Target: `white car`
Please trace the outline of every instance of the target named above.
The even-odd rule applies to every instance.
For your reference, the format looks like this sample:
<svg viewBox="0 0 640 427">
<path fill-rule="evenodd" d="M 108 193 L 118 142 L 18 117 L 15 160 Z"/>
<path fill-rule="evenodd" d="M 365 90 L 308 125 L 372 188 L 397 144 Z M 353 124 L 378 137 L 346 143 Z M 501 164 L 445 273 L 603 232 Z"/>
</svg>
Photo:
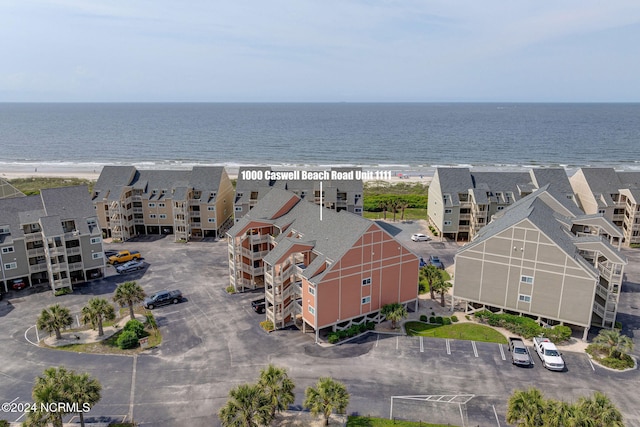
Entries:
<svg viewBox="0 0 640 427">
<path fill-rule="evenodd" d="M 424 234 L 418 233 L 411 235 L 411 240 L 414 241 L 428 241 L 432 238 Z"/>
</svg>

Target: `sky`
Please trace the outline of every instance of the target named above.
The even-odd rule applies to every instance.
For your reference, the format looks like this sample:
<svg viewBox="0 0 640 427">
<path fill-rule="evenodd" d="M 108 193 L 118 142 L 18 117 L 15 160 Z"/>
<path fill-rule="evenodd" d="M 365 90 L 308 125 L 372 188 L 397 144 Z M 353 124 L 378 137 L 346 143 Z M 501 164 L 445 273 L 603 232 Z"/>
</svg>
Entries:
<svg viewBox="0 0 640 427">
<path fill-rule="evenodd" d="M 0 102 L 640 102 L 640 0 L 513 1 L 503 0 L 378 0 L 185 0 L 2 0 L 0 10 Z"/>
</svg>

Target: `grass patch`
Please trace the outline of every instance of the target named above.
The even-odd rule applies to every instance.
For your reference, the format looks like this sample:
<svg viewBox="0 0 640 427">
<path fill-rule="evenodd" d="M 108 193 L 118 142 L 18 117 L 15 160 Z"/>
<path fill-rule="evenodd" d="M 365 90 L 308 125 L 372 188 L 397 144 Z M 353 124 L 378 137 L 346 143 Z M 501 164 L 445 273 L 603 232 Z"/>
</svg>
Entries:
<svg viewBox="0 0 640 427">
<path fill-rule="evenodd" d="M 462 340 L 469 340 L 481 342 L 491 342 L 503 344 L 507 344 L 507 339 L 500 333 L 489 327 L 476 324 L 468 323 L 445 325 L 429 324 L 413 321 L 405 322 L 405 329 L 408 335 L 413 336 L 420 336 L 455 339 Z"/>
<path fill-rule="evenodd" d="M 595 361 L 604 366 L 612 369 L 623 370 L 633 368 L 635 364 L 633 359 L 629 354 L 624 354 L 619 358 L 609 356 L 608 351 L 601 346 L 596 344 L 590 344 L 585 350 Z"/>
<path fill-rule="evenodd" d="M 449 424 L 435 424 L 420 422 L 397 420 L 393 420 L 364 416 L 349 416 L 346 426 L 349 427 L 388 427 L 386 426 L 402 427 L 456 427 Z"/>
<path fill-rule="evenodd" d="M 426 209 L 420 208 L 406 208 L 404 218 L 405 221 L 410 220 L 416 220 L 427 219 L 427 214 Z M 380 220 L 384 218 L 383 212 L 374 212 L 364 211 L 363 216 L 368 219 L 375 220 Z M 393 213 L 387 210 L 387 220 L 393 220 Z M 396 215 L 396 221 L 400 221 L 401 215 L 400 211 Z"/>
<path fill-rule="evenodd" d="M 8 182 L 26 195 L 35 195 L 40 194 L 41 189 L 64 187 L 70 186 L 85 185 L 89 186 L 89 192 L 91 192 L 96 181 L 77 178 L 61 178 L 57 177 L 53 178 L 37 177 L 31 177 L 27 178 L 19 178 L 8 180 Z"/>
</svg>

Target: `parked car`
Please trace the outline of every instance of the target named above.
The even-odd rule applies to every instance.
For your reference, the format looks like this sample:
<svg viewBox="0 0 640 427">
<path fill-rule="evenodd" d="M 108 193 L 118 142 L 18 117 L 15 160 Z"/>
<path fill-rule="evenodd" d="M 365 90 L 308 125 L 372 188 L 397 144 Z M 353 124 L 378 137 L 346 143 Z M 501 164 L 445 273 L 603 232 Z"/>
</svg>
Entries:
<svg viewBox="0 0 640 427">
<path fill-rule="evenodd" d="M 111 256 L 109 259 L 109 264 L 116 265 L 121 264 L 132 260 L 141 258 L 141 254 L 137 251 L 132 251 L 124 250 L 119 252 L 115 255 Z"/>
<path fill-rule="evenodd" d="M 260 314 L 264 313 L 266 306 L 265 298 L 261 298 L 253 301 L 251 303 L 253 310 Z"/>
<path fill-rule="evenodd" d="M 529 367 L 533 365 L 533 361 L 528 350 L 521 338 L 509 337 L 509 349 L 511 356 L 512 364 L 516 365 Z"/>
<path fill-rule="evenodd" d="M 428 241 L 432 238 L 424 234 L 418 233 L 416 233 L 411 236 L 411 240 L 416 242 L 421 241 Z"/>
<path fill-rule="evenodd" d="M 104 252 L 104 256 L 106 260 L 109 260 L 109 258 L 118 254 L 119 252 L 120 251 L 112 250 L 105 250 Z"/>
<path fill-rule="evenodd" d="M 145 263 L 141 261 L 137 260 L 132 260 L 120 265 L 119 265 L 115 267 L 116 271 L 120 274 L 124 274 L 143 269 L 145 265 Z"/>
<path fill-rule="evenodd" d="M 12 281 L 11 288 L 15 290 L 20 290 L 26 288 L 26 284 L 24 280 L 25 279 L 15 279 Z"/>
<path fill-rule="evenodd" d="M 427 263 L 425 262 L 423 257 L 420 257 L 419 262 L 419 267 L 422 268 L 427 266 Z"/>
<path fill-rule="evenodd" d="M 444 269 L 444 265 L 443 264 L 440 260 L 438 256 L 432 255 L 429 258 L 428 264 L 431 265 L 435 266 L 440 269 Z"/>
<path fill-rule="evenodd" d="M 163 305 L 172 304 L 176 304 L 182 301 L 183 297 L 180 290 L 176 290 L 170 291 L 165 290 L 156 293 L 149 298 L 146 298 L 143 303 L 144 307 L 148 309 L 152 309 L 159 306 Z"/>
<path fill-rule="evenodd" d="M 548 338 L 534 337 L 533 340 L 534 348 L 536 352 L 541 360 L 544 367 L 550 370 L 559 371 L 563 371 L 565 368 L 565 364 L 561 354 L 555 345 Z"/>
</svg>

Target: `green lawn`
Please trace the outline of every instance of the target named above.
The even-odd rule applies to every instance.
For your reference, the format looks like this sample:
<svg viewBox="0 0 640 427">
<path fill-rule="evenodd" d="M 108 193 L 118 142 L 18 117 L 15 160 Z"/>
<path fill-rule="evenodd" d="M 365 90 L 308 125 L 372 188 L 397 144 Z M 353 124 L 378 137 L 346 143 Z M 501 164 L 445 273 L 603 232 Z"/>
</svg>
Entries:
<svg viewBox="0 0 640 427">
<path fill-rule="evenodd" d="M 440 325 L 428 324 L 421 322 L 412 321 L 405 323 L 405 329 L 408 335 L 415 336 L 421 336 L 465 340 L 469 340 L 483 342 L 491 342 L 503 344 L 507 344 L 507 340 L 502 334 L 487 326 L 471 323 L 461 323 L 449 325 Z"/>
<path fill-rule="evenodd" d="M 404 220 L 414 220 L 427 219 L 427 213 L 426 209 L 420 208 L 406 208 L 405 211 Z M 376 220 L 383 219 L 383 212 L 374 212 L 364 211 L 363 216 L 368 219 Z M 393 214 L 388 211 L 387 214 L 387 220 L 392 222 L 393 218 Z M 401 221 L 401 214 L 399 211 L 396 215 L 396 221 Z"/>
<path fill-rule="evenodd" d="M 39 194 L 41 189 L 53 188 L 80 185 L 87 185 L 90 193 L 96 181 L 77 178 L 30 177 L 28 178 L 19 178 L 8 180 L 9 183 L 27 195 L 35 195 Z"/>
<path fill-rule="evenodd" d="M 417 422 L 397 420 L 391 420 L 382 418 L 378 418 L 362 416 L 348 416 L 347 427 L 419 427 L 456 427 L 449 424 L 433 424 L 422 422 Z"/>
</svg>

